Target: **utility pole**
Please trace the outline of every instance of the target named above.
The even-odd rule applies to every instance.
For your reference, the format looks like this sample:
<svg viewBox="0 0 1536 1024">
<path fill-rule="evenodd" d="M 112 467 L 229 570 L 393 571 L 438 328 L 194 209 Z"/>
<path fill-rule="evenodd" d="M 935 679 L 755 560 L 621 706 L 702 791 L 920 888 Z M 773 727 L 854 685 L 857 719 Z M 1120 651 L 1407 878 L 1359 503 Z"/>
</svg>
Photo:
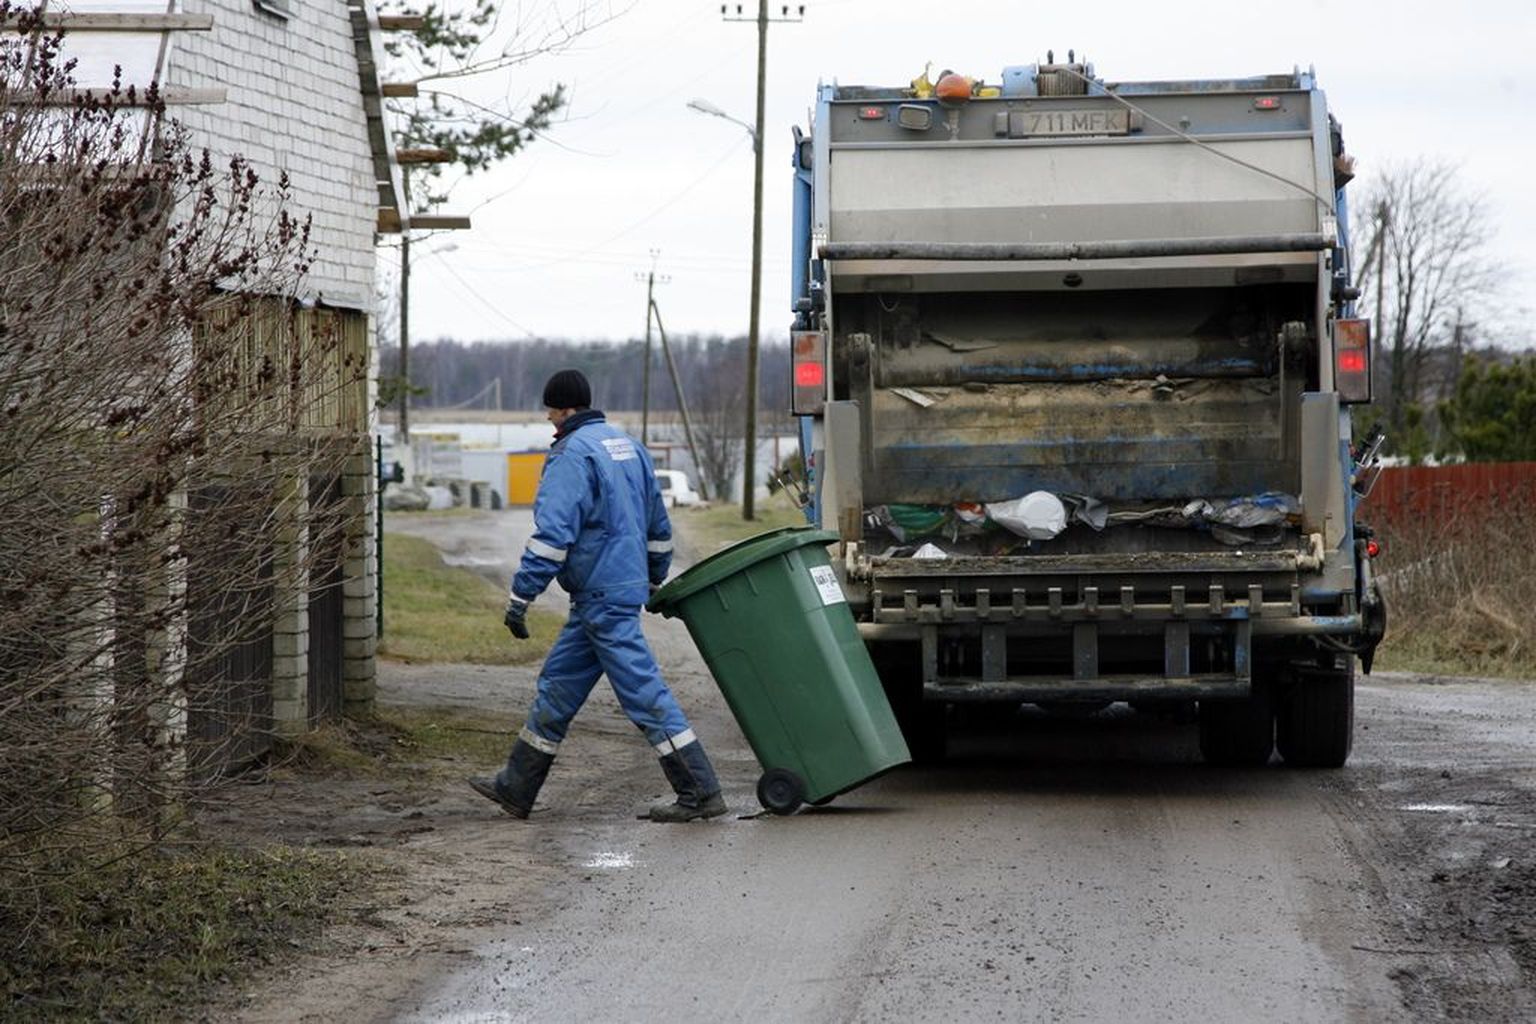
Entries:
<svg viewBox="0 0 1536 1024">
<path fill-rule="evenodd" d="M 1376 300 L 1374 333 L 1375 339 L 1375 359 L 1372 365 L 1379 367 L 1380 357 L 1385 342 L 1384 333 L 1384 290 L 1387 235 L 1390 214 L 1387 199 L 1382 199 L 1377 205 L 1376 258 Z M 1389 398 L 1388 421 L 1393 431 L 1400 425 L 1398 420 L 1401 368 L 1394 360 Z"/>
<path fill-rule="evenodd" d="M 1377 340 L 1377 354 L 1379 355 L 1384 338 L 1383 334 L 1384 324 L 1384 289 L 1386 246 L 1386 234 L 1388 226 L 1389 213 L 1387 201 L 1383 200 L 1378 204 L 1377 215 L 1376 250 L 1375 254 L 1377 262 L 1376 274 L 1375 333 Z"/>
<path fill-rule="evenodd" d="M 668 343 L 659 308 L 653 303 L 651 307 L 673 385 L 684 430 L 686 441 L 695 470 L 700 494 L 705 501 L 709 500 L 709 495 L 691 426 L 691 421 L 685 395 L 675 363 Z"/>
<path fill-rule="evenodd" d="M 743 472 L 744 476 L 742 511 L 743 520 L 754 520 L 755 461 L 761 277 L 763 179 L 766 66 L 768 25 L 771 21 L 798 22 L 803 20 L 805 7 L 800 4 L 792 15 L 789 5 L 782 5 L 780 16 L 769 17 L 768 0 L 759 0 L 756 18 L 749 18 L 743 13 L 743 4 L 736 4 L 734 14 L 728 13 L 728 4 L 721 7 L 723 20 L 730 22 L 756 21 L 758 33 L 756 115 L 753 136 L 755 169 L 754 174 L 751 290 L 746 383 L 746 416 Z"/>
<path fill-rule="evenodd" d="M 451 162 L 452 157 L 446 150 L 434 148 L 397 150 L 395 155 L 401 169 L 402 184 L 399 207 L 401 242 L 400 295 L 399 303 L 398 428 L 397 444 L 409 451 L 409 312 L 410 244 L 412 227 L 455 229 L 468 229 L 470 220 L 460 217 L 409 216 L 409 169 L 413 164 L 434 164 Z"/>
<path fill-rule="evenodd" d="M 398 431 L 396 439 L 397 452 L 409 453 L 409 281 L 410 259 L 410 231 L 407 225 L 401 232 L 401 246 L 399 318 L 398 399 Z M 402 167 L 402 193 L 409 195 L 409 167 Z M 414 461 L 407 458 L 414 471 Z"/>
<path fill-rule="evenodd" d="M 646 322 L 642 382 L 642 445 L 648 445 L 649 396 L 651 363 L 652 315 L 654 282 L 654 266 L 647 276 Z"/>
<path fill-rule="evenodd" d="M 671 280 L 667 275 L 656 275 L 656 263 L 659 256 L 659 250 L 653 248 L 650 252 L 652 260 L 651 268 L 645 275 L 635 274 L 636 280 L 646 280 L 647 286 L 646 324 L 643 373 L 642 378 L 642 446 L 649 443 L 648 432 L 650 381 L 652 358 L 651 352 L 652 338 L 652 315 L 655 308 L 654 297 L 654 287 L 658 280 L 663 284 Z"/>
</svg>

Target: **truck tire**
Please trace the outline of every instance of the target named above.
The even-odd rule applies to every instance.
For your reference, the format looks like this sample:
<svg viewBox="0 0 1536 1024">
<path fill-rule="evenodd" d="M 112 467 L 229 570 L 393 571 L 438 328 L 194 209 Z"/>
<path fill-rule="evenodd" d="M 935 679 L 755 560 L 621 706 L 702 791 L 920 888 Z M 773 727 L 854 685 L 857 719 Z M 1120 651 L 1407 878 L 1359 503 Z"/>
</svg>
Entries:
<svg viewBox="0 0 1536 1024">
<path fill-rule="evenodd" d="M 899 728 L 912 756 L 913 761 L 920 764 L 930 764 L 942 761 L 947 753 L 947 704 L 925 702 L 922 696 L 921 648 L 914 644 L 871 644 L 869 650 Z"/>
<path fill-rule="evenodd" d="M 948 706 L 944 704 L 923 702 L 919 700 L 908 712 L 906 718 L 898 712 L 897 720 L 914 761 L 919 764 L 935 764 L 943 761 L 947 755 L 947 741 L 948 729 L 947 718 Z"/>
<path fill-rule="evenodd" d="M 1268 763 L 1275 746 L 1275 719 L 1272 687 L 1269 680 L 1255 677 L 1252 682 L 1252 691 L 1249 697 L 1241 700 L 1215 701 L 1200 700 L 1198 710 L 1199 747 L 1204 760 L 1213 765 L 1236 767 L 1259 767 Z"/>
<path fill-rule="evenodd" d="M 1277 747 L 1287 765 L 1302 768 L 1339 768 L 1345 764 L 1352 750 L 1354 687 L 1354 659 L 1350 656 L 1348 667 L 1341 669 L 1299 668 L 1278 709 L 1277 720 Z"/>
<path fill-rule="evenodd" d="M 922 764 L 934 764 L 944 760 L 947 753 L 948 714 L 949 706 L 943 703 L 925 701 L 921 694 L 920 670 L 916 677 L 898 678 L 895 686 L 887 685 L 887 692 L 896 721 L 915 763 Z"/>
</svg>

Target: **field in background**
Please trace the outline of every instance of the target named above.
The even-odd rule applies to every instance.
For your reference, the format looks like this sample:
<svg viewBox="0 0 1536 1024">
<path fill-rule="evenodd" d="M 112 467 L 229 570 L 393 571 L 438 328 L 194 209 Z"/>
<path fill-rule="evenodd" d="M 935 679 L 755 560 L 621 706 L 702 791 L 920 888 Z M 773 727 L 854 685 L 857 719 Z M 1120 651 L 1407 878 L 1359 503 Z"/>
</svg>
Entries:
<svg viewBox="0 0 1536 1024">
<path fill-rule="evenodd" d="M 755 502 L 755 520 L 743 520 L 739 503 L 716 503 L 706 507 L 686 507 L 670 510 L 675 530 L 685 531 L 688 539 L 701 559 L 728 545 L 763 532 L 784 527 L 806 525 L 805 517 L 783 490 Z"/>
<path fill-rule="evenodd" d="M 513 639 L 502 622 L 507 600 L 506 590 L 466 569 L 448 566 L 430 541 L 387 531 L 384 536 L 384 629 L 379 648 L 379 656 L 412 662 L 459 662 L 490 665 L 525 664 L 540 661 L 548 651 L 563 624 L 563 617 L 530 607 L 528 616 L 531 638 L 525 641 Z"/>
</svg>

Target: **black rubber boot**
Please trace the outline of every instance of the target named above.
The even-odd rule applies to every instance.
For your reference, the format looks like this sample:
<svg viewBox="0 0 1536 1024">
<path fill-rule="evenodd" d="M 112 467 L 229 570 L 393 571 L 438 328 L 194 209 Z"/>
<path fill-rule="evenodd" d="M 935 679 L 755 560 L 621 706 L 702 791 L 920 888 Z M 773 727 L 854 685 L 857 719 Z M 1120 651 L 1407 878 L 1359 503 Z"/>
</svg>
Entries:
<svg viewBox="0 0 1536 1024">
<path fill-rule="evenodd" d="M 662 768 L 677 797 L 675 802 L 654 804 L 645 817 L 658 822 L 682 822 L 722 815 L 727 811 L 717 778 L 700 742 L 696 740 L 660 758 Z"/>
<path fill-rule="evenodd" d="M 509 814 L 520 819 L 527 819 L 554 760 L 554 755 L 540 751 L 519 737 L 510 752 L 506 766 L 494 777 L 471 777 L 467 781 L 476 792 L 497 803 Z"/>
</svg>

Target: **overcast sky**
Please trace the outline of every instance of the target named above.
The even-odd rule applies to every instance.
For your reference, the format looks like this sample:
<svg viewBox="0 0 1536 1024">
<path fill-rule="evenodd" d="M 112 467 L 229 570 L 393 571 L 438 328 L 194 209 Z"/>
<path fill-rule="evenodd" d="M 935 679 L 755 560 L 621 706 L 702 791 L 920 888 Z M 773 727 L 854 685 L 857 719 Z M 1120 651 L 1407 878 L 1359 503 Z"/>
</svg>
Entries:
<svg viewBox="0 0 1536 1024">
<path fill-rule="evenodd" d="M 1313 66 L 1364 180 L 1377 167 L 1425 155 L 1458 161 L 1466 188 L 1485 193 L 1499 227 L 1492 250 L 1512 266 L 1511 299 L 1522 305 L 1536 274 L 1536 5 L 1527 0 L 1444 2 L 1292 0 L 1282 3 L 1206 3 L 1152 0 L 1057 3 L 908 0 L 809 0 L 803 21 L 770 28 L 766 120 L 763 330 L 782 335 L 788 322 L 791 125 L 806 125 L 818 80 L 871 85 L 902 85 L 931 64 L 997 83 L 1003 68 L 1076 49 L 1107 81 L 1251 76 Z M 746 333 L 750 282 L 752 150 L 743 127 L 686 109 L 697 96 L 750 123 L 755 109 L 755 27 L 722 21 L 718 1 L 639 0 L 615 20 L 586 34 L 566 53 L 534 62 L 497 86 L 516 98 L 558 80 L 571 89 L 568 117 L 544 139 L 493 172 L 461 183 L 447 209 L 474 214 L 474 230 L 437 236 L 416 249 L 412 280 L 412 334 L 415 339 L 626 338 L 644 332 L 645 285 L 637 280 L 658 250 L 658 300 L 669 332 Z"/>
</svg>

